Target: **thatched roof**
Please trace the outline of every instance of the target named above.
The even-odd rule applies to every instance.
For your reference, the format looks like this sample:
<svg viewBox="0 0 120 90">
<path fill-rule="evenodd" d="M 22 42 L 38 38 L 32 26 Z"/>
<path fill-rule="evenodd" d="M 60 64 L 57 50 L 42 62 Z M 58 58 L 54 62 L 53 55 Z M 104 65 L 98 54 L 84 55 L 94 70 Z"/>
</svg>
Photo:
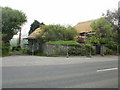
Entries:
<svg viewBox="0 0 120 90">
<path fill-rule="evenodd" d="M 92 22 L 96 21 L 94 20 L 89 20 L 91 21 L 81 22 L 74 26 L 74 27 L 77 31 L 79 33 L 85 33 L 83 32 L 88 33 L 92 31 L 92 30 L 91 26 L 90 26 Z M 34 39 L 39 35 L 43 33 L 43 32 L 44 31 L 39 28 L 38 28 L 28 36 L 28 39 Z"/>
<path fill-rule="evenodd" d="M 43 32 L 44 31 L 39 28 L 38 28 L 28 36 L 28 39 L 34 39 L 39 35 L 43 33 Z"/>
<path fill-rule="evenodd" d="M 96 20 L 89 20 L 91 21 L 81 22 L 74 26 L 74 27 L 77 31 L 79 33 L 85 33 L 83 32 L 87 33 L 92 31 L 92 29 L 90 25 L 92 25 L 90 24 Z"/>
</svg>

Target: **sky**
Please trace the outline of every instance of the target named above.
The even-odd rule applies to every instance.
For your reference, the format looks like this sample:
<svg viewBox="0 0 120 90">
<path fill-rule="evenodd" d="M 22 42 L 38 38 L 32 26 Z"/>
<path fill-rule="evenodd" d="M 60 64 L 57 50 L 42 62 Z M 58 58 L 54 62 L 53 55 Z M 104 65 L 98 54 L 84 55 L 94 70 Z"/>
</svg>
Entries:
<svg viewBox="0 0 120 90">
<path fill-rule="evenodd" d="M 75 26 L 77 23 L 86 21 L 99 18 L 102 16 L 102 13 L 106 13 L 106 12 L 108 9 L 113 10 L 118 8 L 118 3 L 120 0 L 0 0 L 0 6 L 7 7 L 5 6 L 15 9 L 19 10 L 25 13 L 27 17 L 27 21 L 22 27 L 22 37 L 27 37 L 28 31 L 30 30 L 30 26 L 33 22 L 35 20 L 39 20 L 37 21 L 42 22 L 47 25 L 52 24 L 68 25 Z M 18 37 L 18 35 L 13 36 L 16 37 Z"/>
</svg>

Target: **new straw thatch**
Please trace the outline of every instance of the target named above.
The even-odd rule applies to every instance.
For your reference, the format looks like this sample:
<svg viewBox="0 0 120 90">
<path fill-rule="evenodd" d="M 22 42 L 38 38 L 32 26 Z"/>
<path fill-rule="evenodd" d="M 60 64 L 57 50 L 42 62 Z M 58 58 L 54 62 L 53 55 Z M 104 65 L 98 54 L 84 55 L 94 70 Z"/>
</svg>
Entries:
<svg viewBox="0 0 120 90">
<path fill-rule="evenodd" d="M 81 22 L 74 26 L 74 27 L 77 31 L 79 33 L 88 33 L 92 31 L 92 29 L 90 25 L 96 20 L 89 20 L 91 21 Z"/>
<path fill-rule="evenodd" d="M 39 35 L 43 33 L 43 32 L 44 31 L 39 28 L 38 28 L 28 36 L 28 39 L 34 39 Z"/>
</svg>

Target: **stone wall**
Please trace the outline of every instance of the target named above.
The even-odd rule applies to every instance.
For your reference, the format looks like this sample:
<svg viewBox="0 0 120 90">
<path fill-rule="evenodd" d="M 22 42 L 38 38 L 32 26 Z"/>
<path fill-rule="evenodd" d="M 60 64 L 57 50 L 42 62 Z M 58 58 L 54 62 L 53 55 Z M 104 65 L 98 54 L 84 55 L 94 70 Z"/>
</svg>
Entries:
<svg viewBox="0 0 120 90">
<path fill-rule="evenodd" d="M 69 45 L 69 47 L 66 45 L 60 45 L 48 44 L 44 44 L 42 48 L 43 48 L 43 52 L 44 54 L 53 55 L 66 55 L 67 54 L 67 50 L 71 47 Z"/>
<path fill-rule="evenodd" d="M 90 49 L 89 48 L 86 48 L 81 46 L 78 46 L 78 47 L 77 46 L 67 46 L 67 45 L 43 44 L 42 49 L 43 49 L 43 53 L 48 55 L 67 55 L 67 52 L 70 53 L 71 50 L 73 50 L 73 48 L 76 48 L 75 51 L 72 51 L 77 53 L 78 52 L 81 53 L 80 55 L 89 55 L 90 54 Z M 95 46 L 93 46 L 94 47 L 94 51 L 92 51 L 91 53 L 94 53 L 95 54 L 96 53 Z M 106 51 L 105 46 L 103 52 L 105 52 Z M 76 47 L 77 47 L 77 48 Z M 101 51 L 102 52 L 102 51 Z"/>
<path fill-rule="evenodd" d="M 90 53 L 90 49 L 89 48 L 84 46 L 85 45 L 81 46 L 76 47 L 78 46 L 72 46 L 62 45 L 48 44 L 43 44 L 37 43 L 35 40 L 33 45 L 33 41 L 29 41 L 29 51 L 32 52 L 36 53 L 36 52 L 45 54 L 50 55 L 67 55 L 67 53 L 71 54 L 72 55 L 89 55 Z M 106 51 L 106 47 L 104 47 L 103 50 L 100 48 L 100 53 L 98 54 L 102 54 L 104 53 L 101 53 Z M 97 54 L 96 51 L 97 51 L 97 47 L 96 50 L 94 45 L 93 48 L 94 46 L 94 51 L 92 51 L 92 53 Z"/>
</svg>

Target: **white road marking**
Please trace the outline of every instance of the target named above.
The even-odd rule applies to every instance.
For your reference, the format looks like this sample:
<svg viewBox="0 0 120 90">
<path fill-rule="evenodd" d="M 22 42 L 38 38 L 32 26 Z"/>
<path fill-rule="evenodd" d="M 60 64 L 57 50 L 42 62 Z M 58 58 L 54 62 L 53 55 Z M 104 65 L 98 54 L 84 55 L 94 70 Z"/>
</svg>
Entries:
<svg viewBox="0 0 120 90">
<path fill-rule="evenodd" d="M 107 69 L 97 70 L 97 72 L 102 72 L 106 71 L 117 70 L 119 68 L 111 68 Z"/>
</svg>

